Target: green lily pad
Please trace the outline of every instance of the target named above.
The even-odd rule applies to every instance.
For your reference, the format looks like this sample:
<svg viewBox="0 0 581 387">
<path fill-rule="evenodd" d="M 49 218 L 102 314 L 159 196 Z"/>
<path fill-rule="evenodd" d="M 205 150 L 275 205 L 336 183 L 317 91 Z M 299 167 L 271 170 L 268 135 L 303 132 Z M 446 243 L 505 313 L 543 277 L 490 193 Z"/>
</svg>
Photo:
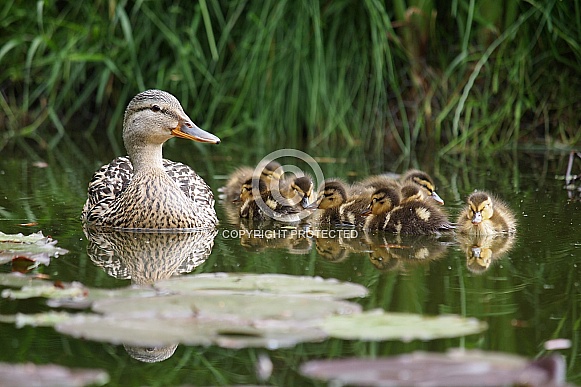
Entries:
<svg viewBox="0 0 581 387">
<path fill-rule="evenodd" d="M 18 313 L 15 315 L 0 315 L 0 322 L 15 324 L 18 329 L 24 326 L 38 326 L 51 327 L 59 323 L 67 320 L 74 316 L 70 313 L 49 311 L 49 312 L 34 314 L 24 314 Z"/>
<path fill-rule="evenodd" d="M 183 294 L 142 298 L 119 298 L 96 301 L 93 305 L 93 310 L 107 315 L 132 318 L 177 317 L 188 317 L 195 316 L 219 318 L 229 318 L 235 320 L 253 321 L 262 320 L 295 320 L 297 325 L 336 314 L 351 314 L 360 313 L 361 309 L 360 305 L 345 301 L 326 299 L 316 299 L 308 297 L 290 297 L 279 295 L 247 294 Z"/>
<path fill-rule="evenodd" d="M 333 381 L 332 385 L 399 386 L 493 386 L 511 385 L 542 386 L 563 386 L 565 375 L 565 360 L 560 356 L 553 356 L 536 360 L 531 362 L 524 358 L 513 355 L 492 352 L 453 350 L 446 353 L 428 353 L 420 352 L 392 357 L 373 359 L 355 358 L 331 360 L 321 360 L 309 361 L 301 366 L 301 373 L 306 376 L 327 381 Z"/>
<path fill-rule="evenodd" d="M 80 369 L 71 369 L 61 366 L 48 364 L 46 365 L 0 363 L 0 378 L 3 386 L 50 386 L 73 387 L 78 387 L 90 385 L 106 385 L 109 381 L 109 376 L 104 370 Z"/>
<path fill-rule="evenodd" d="M 324 321 L 320 327 L 332 337 L 351 340 L 381 341 L 386 340 L 399 340 L 407 342 L 414 340 L 431 340 L 442 338 L 458 337 L 478 333 L 487 329 L 487 324 L 473 318 L 464 318 L 456 315 L 424 316 L 417 314 L 395 313 L 388 313 L 381 310 L 374 310 L 359 314 L 340 316 L 331 316 Z"/>
<path fill-rule="evenodd" d="M 0 273 L 0 286 L 9 287 L 20 288 L 24 286 L 29 286 L 44 285 L 48 282 L 35 276 L 28 275 L 15 272 L 16 273 Z"/>
<path fill-rule="evenodd" d="M 54 298 L 65 298 L 69 299 L 84 298 L 87 296 L 88 291 L 86 287 L 78 282 L 74 282 L 67 286 L 54 284 L 49 282 L 45 282 L 32 285 L 23 286 L 20 290 L 6 289 L 2 291 L 2 298 L 19 299 L 25 299 L 37 297 Z"/>
<path fill-rule="evenodd" d="M 301 342 L 319 341 L 326 338 L 326 334 L 319 329 L 312 327 L 294 327 L 294 322 L 258 326 L 237 320 L 226 320 L 182 317 L 178 318 L 128 318 L 124 316 L 80 316 L 56 325 L 57 331 L 76 337 L 130 346 L 165 347 L 180 343 L 190 345 L 200 345 L 204 346 L 215 345 L 227 348 L 265 347 L 271 349 L 293 346 Z"/>
<path fill-rule="evenodd" d="M 55 246 L 57 241 L 45 236 L 40 231 L 26 236 L 20 233 L 11 235 L 0 232 L 0 264 L 9 262 L 16 257 L 24 257 L 46 265 L 50 264 L 50 257 L 56 257 L 68 253 L 68 250 L 60 248 Z"/>
<path fill-rule="evenodd" d="M 172 278 L 154 283 L 156 288 L 170 291 L 182 294 L 187 293 L 204 291 L 236 293 L 249 293 L 256 294 L 260 293 L 277 294 L 288 296 L 326 297 L 340 299 L 362 297 L 366 296 L 368 292 L 367 288 L 361 285 L 347 282 L 342 282 L 335 279 L 324 279 L 320 277 L 295 276 L 278 274 L 250 274 L 206 273 L 195 275 Z"/>
</svg>

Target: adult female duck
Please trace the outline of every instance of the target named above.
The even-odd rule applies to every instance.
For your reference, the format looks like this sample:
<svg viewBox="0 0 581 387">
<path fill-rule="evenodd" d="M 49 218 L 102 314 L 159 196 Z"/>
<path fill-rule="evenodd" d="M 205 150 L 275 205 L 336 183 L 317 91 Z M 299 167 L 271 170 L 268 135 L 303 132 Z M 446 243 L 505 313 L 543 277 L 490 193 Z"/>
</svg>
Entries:
<svg viewBox="0 0 581 387">
<path fill-rule="evenodd" d="M 149 90 L 138 94 L 130 102 L 126 109 L 123 125 L 123 138 L 128 157 L 119 157 L 99 169 L 94 175 L 88 187 L 88 198 L 83 208 L 82 219 L 86 226 L 121 229 L 191 229 L 215 227 L 218 222 L 214 206 L 214 198 L 210 187 L 191 168 L 184 164 L 163 159 L 162 154 L 162 145 L 173 136 L 205 143 L 219 144 L 219 138 L 198 128 L 186 114 L 178 100 L 171 94 L 158 90 Z"/>
</svg>

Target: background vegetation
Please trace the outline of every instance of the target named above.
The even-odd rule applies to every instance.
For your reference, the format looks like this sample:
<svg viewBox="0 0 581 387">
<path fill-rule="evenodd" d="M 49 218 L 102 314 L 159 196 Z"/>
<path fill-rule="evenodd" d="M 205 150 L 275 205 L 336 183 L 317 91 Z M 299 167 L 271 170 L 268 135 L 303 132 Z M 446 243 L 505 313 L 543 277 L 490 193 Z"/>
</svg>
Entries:
<svg viewBox="0 0 581 387">
<path fill-rule="evenodd" d="M 113 141 L 118 135 L 122 113 L 129 99 L 140 90 L 156 87 L 175 93 L 197 123 L 222 137 L 250 138 L 256 145 L 285 140 L 286 145 L 361 144 L 374 151 L 408 152 L 421 143 L 435 144 L 441 153 L 470 149 L 498 148 L 521 143 L 572 146 L 580 141 L 581 39 L 581 0 L 513 0 L 501 2 L 494 0 L 396 0 L 383 2 L 378 0 L 246 0 L 152 1 L 98 0 L 91 2 L 36 1 L 34 8 L 27 2 L 6 0 L 0 8 L 0 149 L 33 143 L 51 149 L 63 139 L 81 133 L 91 139 L 106 135 Z"/>
</svg>

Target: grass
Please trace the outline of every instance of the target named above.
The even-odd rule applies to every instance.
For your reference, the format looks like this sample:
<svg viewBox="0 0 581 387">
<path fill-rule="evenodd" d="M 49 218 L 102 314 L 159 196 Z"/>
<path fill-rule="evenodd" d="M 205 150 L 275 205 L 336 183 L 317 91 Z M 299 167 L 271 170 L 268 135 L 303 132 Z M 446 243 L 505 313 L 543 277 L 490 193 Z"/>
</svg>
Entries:
<svg viewBox="0 0 581 387">
<path fill-rule="evenodd" d="M 434 143 L 441 154 L 470 150 L 477 151 L 515 146 L 522 142 L 574 147 L 580 140 L 581 111 L 577 96 L 581 83 L 581 0 L 515 1 L 501 3 L 491 0 L 455 0 L 447 3 L 430 0 L 399 0 L 386 4 L 377 0 L 351 1 L 266 0 L 261 2 L 205 0 L 171 5 L 153 1 L 37 2 L 34 10 L 14 0 L 0 5 L 0 100 L 0 149 L 31 143 L 50 149 L 73 133 L 82 132 L 87 139 L 116 138 L 127 101 L 143 88 L 162 88 L 177 95 L 194 121 L 228 141 L 245 138 L 260 146 L 276 141 L 290 146 L 330 144 L 365 147 L 374 152 L 411 153 L 417 144 Z"/>
</svg>

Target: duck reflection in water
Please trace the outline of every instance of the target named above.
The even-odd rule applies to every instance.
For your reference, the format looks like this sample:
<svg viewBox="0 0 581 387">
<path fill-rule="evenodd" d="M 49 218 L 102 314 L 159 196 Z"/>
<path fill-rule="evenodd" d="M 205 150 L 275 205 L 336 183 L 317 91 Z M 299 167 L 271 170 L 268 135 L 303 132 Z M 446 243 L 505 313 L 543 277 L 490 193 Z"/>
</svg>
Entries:
<svg viewBox="0 0 581 387">
<path fill-rule="evenodd" d="M 102 268 L 109 275 L 118 279 L 130 279 L 132 284 L 146 286 L 170 277 L 190 272 L 207 260 L 212 250 L 218 229 L 211 229 L 183 232 L 127 232 L 121 231 L 97 232 L 93 229 L 85 228 L 84 232 L 89 242 L 87 250 L 89 256 L 93 263 Z M 147 347 L 124 345 L 128 354 L 137 360 L 150 363 L 162 361 L 172 356 L 179 344 L 171 344 L 158 347 Z"/>
<path fill-rule="evenodd" d="M 475 274 L 481 274 L 490 269 L 492 262 L 500 260 L 513 248 L 515 240 L 515 234 L 491 235 L 465 235 L 459 234 L 457 237 L 460 247 L 466 254 L 466 264 L 469 271 Z"/>
</svg>

